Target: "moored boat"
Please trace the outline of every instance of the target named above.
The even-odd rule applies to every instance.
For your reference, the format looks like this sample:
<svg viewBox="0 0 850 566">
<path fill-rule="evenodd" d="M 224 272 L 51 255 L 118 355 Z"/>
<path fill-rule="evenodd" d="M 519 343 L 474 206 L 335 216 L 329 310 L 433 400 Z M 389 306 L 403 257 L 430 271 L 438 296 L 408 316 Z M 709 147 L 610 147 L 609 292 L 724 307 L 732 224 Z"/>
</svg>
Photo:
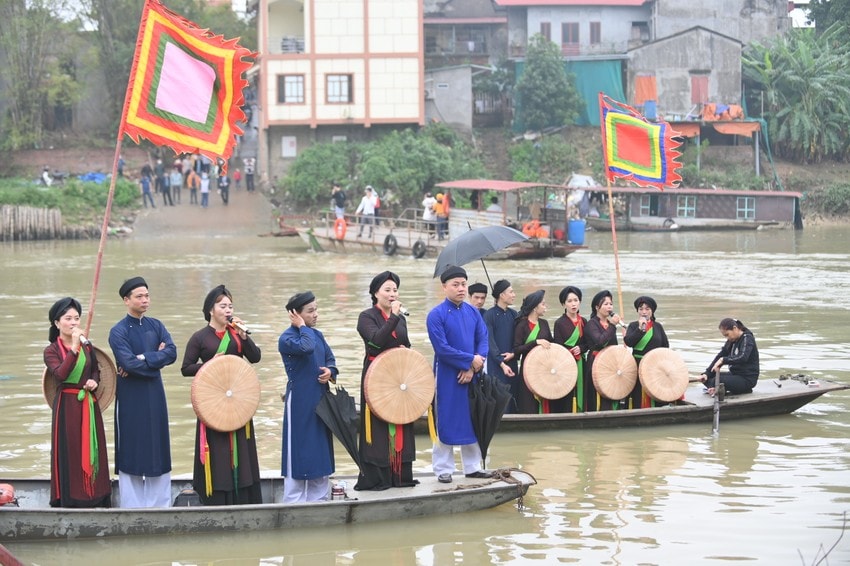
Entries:
<svg viewBox="0 0 850 566">
<path fill-rule="evenodd" d="M 597 429 L 711 423 L 713 418 L 714 398 L 704 392 L 702 385 L 690 385 L 682 400 L 674 404 L 644 409 L 626 409 L 579 413 L 533 414 L 507 414 L 503 416 L 497 433 L 573 429 Z M 850 385 L 825 380 L 795 379 L 772 380 L 762 378 L 751 394 L 727 395 L 720 405 L 720 421 L 726 421 L 789 414 L 827 393 L 850 389 Z M 424 418 L 416 421 L 415 432 L 427 435 L 427 422 Z"/>
<path fill-rule="evenodd" d="M 536 481 L 530 474 L 516 469 L 502 469 L 493 479 L 472 479 L 456 474 L 452 484 L 438 483 L 432 474 L 417 474 L 420 484 L 414 487 L 381 491 L 355 491 L 349 487 L 345 498 L 307 504 L 289 504 L 275 503 L 233 506 L 196 506 L 149 509 L 125 509 L 119 508 L 81 509 L 49 508 L 49 479 L 4 479 L 0 481 L 14 485 L 19 506 L 0 506 L 0 540 L 63 539 L 141 535 L 181 534 L 305 528 L 368 522 L 401 520 L 409 518 L 483 510 L 521 498 Z M 263 501 L 278 501 L 282 500 L 283 478 L 263 478 Z M 172 479 L 172 492 L 175 497 L 192 483 L 187 479 Z M 113 504 L 120 502 L 120 485 L 113 481 Z M 333 481 L 347 481 L 348 486 L 354 486 L 357 477 L 338 477 Z"/>
</svg>

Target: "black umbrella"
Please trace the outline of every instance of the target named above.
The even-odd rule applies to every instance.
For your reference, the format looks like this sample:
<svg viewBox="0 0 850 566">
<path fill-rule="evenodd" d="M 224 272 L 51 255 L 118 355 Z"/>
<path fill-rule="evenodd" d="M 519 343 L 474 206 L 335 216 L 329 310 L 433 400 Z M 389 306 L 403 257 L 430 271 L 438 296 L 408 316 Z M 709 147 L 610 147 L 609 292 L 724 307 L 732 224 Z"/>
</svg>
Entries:
<svg viewBox="0 0 850 566">
<path fill-rule="evenodd" d="M 519 231 L 504 225 L 495 225 L 471 229 L 467 232 L 450 241 L 443 249 L 438 256 L 433 277 L 438 277 L 450 265 L 461 266 L 475 260 L 482 259 L 490 254 L 501 250 L 511 245 L 529 239 L 526 235 Z"/>
<path fill-rule="evenodd" d="M 512 398 L 508 385 L 501 382 L 494 376 L 482 373 L 476 376 L 469 388 L 469 402 L 473 428 L 482 454 L 482 460 L 486 462 L 486 457 L 491 441 Z"/>
<path fill-rule="evenodd" d="M 360 460 L 357 442 L 360 418 L 356 410 L 354 398 L 342 387 L 336 387 L 336 393 L 330 390 L 323 395 L 316 408 L 315 412 L 342 444 L 359 468 Z"/>
</svg>

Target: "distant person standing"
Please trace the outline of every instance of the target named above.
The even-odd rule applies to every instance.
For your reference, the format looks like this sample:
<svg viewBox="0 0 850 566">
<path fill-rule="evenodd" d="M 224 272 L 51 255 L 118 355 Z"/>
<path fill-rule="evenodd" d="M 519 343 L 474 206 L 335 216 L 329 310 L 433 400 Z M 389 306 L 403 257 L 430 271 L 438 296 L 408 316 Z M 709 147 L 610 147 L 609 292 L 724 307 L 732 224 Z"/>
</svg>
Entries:
<svg viewBox="0 0 850 566">
<path fill-rule="evenodd" d="M 332 186 L 332 194 L 331 196 L 334 208 L 335 216 L 338 220 L 344 218 L 345 208 L 347 196 L 338 183 L 334 182 Z"/>
<path fill-rule="evenodd" d="M 117 173 L 119 178 L 123 178 L 124 177 L 124 173 L 125 161 L 122 155 L 120 153 L 119 156 L 117 164 Z"/>
<path fill-rule="evenodd" d="M 237 191 L 241 190 L 241 187 L 242 173 L 240 168 L 236 168 L 233 175 L 234 184 Z"/>
<path fill-rule="evenodd" d="M 252 157 L 243 159 L 245 177 L 246 187 L 247 192 L 253 192 L 255 189 L 255 183 L 254 179 L 255 171 L 255 158 Z"/>
<path fill-rule="evenodd" d="M 198 189 L 200 188 L 201 180 L 197 172 L 193 169 L 189 169 L 188 173 L 186 177 L 186 183 L 188 188 L 190 192 L 190 204 L 198 204 Z"/>
<path fill-rule="evenodd" d="M 209 203 L 210 180 L 209 176 L 207 172 L 202 172 L 200 180 L 201 206 L 203 208 L 207 208 Z"/>
<path fill-rule="evenodd" d="M 169 183 L 171 190 L 172 196 L 177 203 L 181 204 L 181 191 L 184 180 L 179 168 L 175 164 L 169 177 Z"/>
<path fill-rule="evenodd" d="M 163 190 L 163 186 L 165 178 L 165 168 L 163 164 L 161 159 L 157 159 L 154 167 L 155 183 L 154 191 L 158 193 Z"/>
<path fill-rule="evenodd" d="M 165 392 L 162 380 L 161 369 L 176 362 L 177 349 L 169 333 L 159 320 L 146 316 L 150 303 L 148 285 L 142 277 L 133 277 L 122 284 L 119 291 L 128 313 L 110 330 L 109 341 L 117 367 L 117 386 L 115 402 L 115 462 L 121 488 L 121 507 L 130 508 L 153 507 L 169 507 L 171 503 L 171 463 L 169 425 Z"/>
<path fill-rule="evenodd" d="M 426 224 L 429 232 L 434 233 L 436 228 L 435 224 L 437 219 L 436 215 L 434 211 L 434 207 L 437 201 L 433 196 L 431 192 L 426 192 L 422 202 L 423 210 L 423 220 Z"/>
<path fill-rule="evenodd" d="M 223 172 L 219 175 L 217 183 L 221 198 L 224 205 L 227 206 L 229 201 L 229 196 L 230 178 Z"/>
<path fill-rule="evenodd" d="M 371 186 L 367 186 L 365 190 L 362 199 L 355 212 L 355 214 L 361 217 L 360 226 L 358 231 L 357 238 L 362 237 L 363 229 L 365 225 L 369 225 L 369 238 L 371 238 L 373 233 L 373 226 L 375 222 L 375 198 L 373 190 Z"/>
<path fill-rule="evenodd" d="M 171 194 L 171 189 L 170 176 L 163 174 L 162 179 L 160 186 L 160 190 L 162 194 L 163 198 L 163 206 L 174 206 Z"/>
<path fill-rule="evenodd" d="M 156 208 L 155 203 L 152 196 L 151 189 L 151 180 L 150 176 L 143 174 L 139 182 L 142 194 L 144 205 L 146 209 L 148 206 L 148 202 L 150 202 L 152 208 Z"/>
</svg>

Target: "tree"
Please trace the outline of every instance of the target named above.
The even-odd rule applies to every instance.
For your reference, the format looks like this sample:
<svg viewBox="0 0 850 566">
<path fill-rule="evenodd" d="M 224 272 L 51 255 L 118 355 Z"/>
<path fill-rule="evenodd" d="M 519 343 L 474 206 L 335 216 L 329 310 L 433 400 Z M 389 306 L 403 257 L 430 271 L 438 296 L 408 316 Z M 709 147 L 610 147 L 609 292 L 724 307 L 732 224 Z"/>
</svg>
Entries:
<svg viewBox="0 0 850 566">
<path fill-rule="evenodd" d="M 842 22 L 846 26 L 845 33 L 850 27 L 850 0 L 810 0 L 807 7 L 808 16 L 809 20 L 814 21 L 818 30 L 825 30 L 829 28 L 837 22 Z"/>
<path fill-rule="evenodd" d="M 742 59 L 745 87 L 763 97 L 765 109 L 764 116 L 768 123 L 770 139 L 775 152 L 781 156 L 803 162 L 818 162 L 824 159 L 847 159 L 850 155 L 850 59 L 850 45 L 840 39 L 843 32 L 843 24 L 837 23 L 817 35 L 812 29 L 796 30 L 767 44 L 753 43 L 747 48 Z"/>
<path fill-rule="evenodd" d="M 567 73 L 558 46 L 537 33 L 529 42 L 525 66 L 515 88 L 521 103 L 521 119 L 528 130 L 540 130 L 546 127 L 559 127 L 567 124 L 574 120 L 582 102 L 571 76 Z"/>
<path fill-rule="evenodd" d="M 73 75 L 73 64 L 70 58 L 73 53 L 74 29 L 58 17 L 58 13 L 68 7 L 63 0 L 4 0 L 0 5 L 0 52 L 5 53 L 4 62 L 0 66 L 0 75 L 5 83 L 7 107 L 2 120 L 2 148 L 7 149 L 17 149 L 37 146 L 42 140 L 45 122 L 55 107 L 69 107 L 79 93 L 78 84 Z"/>
</svg>

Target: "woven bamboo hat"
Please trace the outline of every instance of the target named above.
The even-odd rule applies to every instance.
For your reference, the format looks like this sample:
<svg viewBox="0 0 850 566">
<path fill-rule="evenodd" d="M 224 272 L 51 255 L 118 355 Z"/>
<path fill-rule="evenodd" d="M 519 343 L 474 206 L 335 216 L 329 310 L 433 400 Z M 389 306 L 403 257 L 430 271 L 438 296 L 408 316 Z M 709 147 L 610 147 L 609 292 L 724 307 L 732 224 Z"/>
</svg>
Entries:
<svg viewBox="0 0 850 566">
<path fill-rule="evenodd" d="M 624 346 L 608 346 L 599 353 L 593 362 L 592 369 L 592 380 L 597 391 L 603 396 L 612 400 L 620 400 L 627 396 L 633 389 L 637 381 L 637 365 L 629 349 Z"/>
<path fill-rule="evenodd" d="M 435 377 L 431 366 L 422 354 L 407 348 L 395 348 L 380 354 L 373 360 L 366 373 L 363 386 L 366 401 L 371 411 L 384 421 L 396 424 L 408 424 L 422 416 L 434 398 L 436 383 Z"/>
<path fill-rule="evenodd" d="M 116 378 L 117 374 L 115 365 L 111 357 L 102 350 L 95 346 L 92 347 L 97 361 L 100 374 L 100 382 L 98 386 L 95 390 L 95 396 L 98 401 L 98 405 L 102 413 L 108 408 L 115 398 L 116 388 Z M 55 398 L 57 390 L 56 384 L 54 379 L 46 367 L 43 372 L 42 381 L 43 394 L 48 406 L 52 408 Z"/>
<path fill-rule="evenodd" d="M 191 391 L 191 400 L 194 411 L 200 420 L 209 427 L 217 431 L 228 432 L 241 428 L 253 417 L 259 405 L 260 397 L 260 384 L 255 370 L 251 364 L 239 356 L 231 355 L 222 355 L 214 358 L 203 364 L 192 382 Z"/>
<path fill-rule="evenodd" d="M 687 389 L 689 382 L 689 374 L 687 366 L 681 356 L 676 352 L 667 348 L 656 348 L 644 355 L 639 366 L 639 378 L 645 392 L 655 400 L 663 402 L 670 402 L 680 399 Z"/>
<path fill-rule="evenodd" d="M 533 348 L 525 357 L 523 364 L 523 377 L 526 384 L 533 393 L 541 398 L 550 400 L 563 398 L 575 387 L 577 379 L 577 366 L 574 357 L 564 348 L 557 345 L 553 345 L 548 348 L 538 347 Z"/>
</svg>

